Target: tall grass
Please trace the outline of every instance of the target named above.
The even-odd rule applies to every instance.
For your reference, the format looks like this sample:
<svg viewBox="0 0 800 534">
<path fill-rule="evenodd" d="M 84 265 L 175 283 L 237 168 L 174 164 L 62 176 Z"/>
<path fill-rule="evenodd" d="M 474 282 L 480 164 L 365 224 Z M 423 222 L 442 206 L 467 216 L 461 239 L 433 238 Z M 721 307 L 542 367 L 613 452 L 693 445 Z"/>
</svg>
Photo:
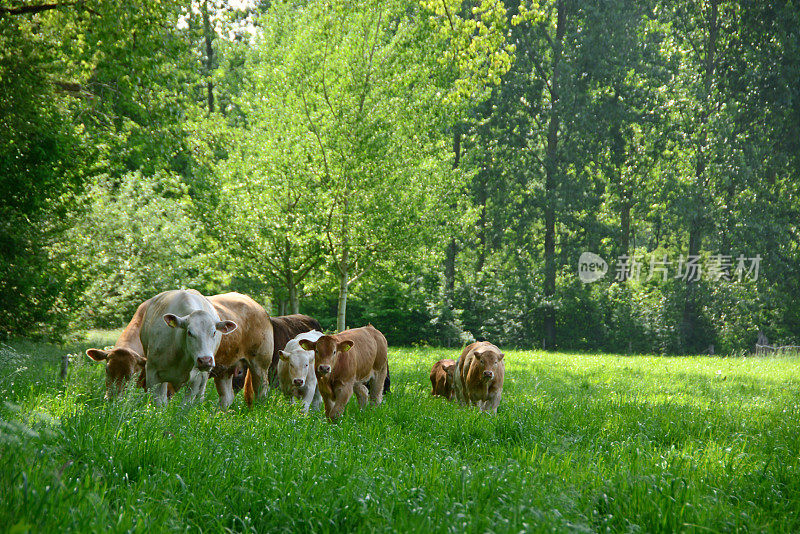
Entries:
<svg viewBox="0 0 800 534">
<path fill-rule="evenodd" d="M 360 412 L 352 401 L 340 425 L 328 424 L 318 412 L 305 416 L 276 393 L 253 411 L 246 410 L 240 395 L 229 412 L 219 411 L 213 386 L 202 405 L 182 407 L 179 396 L 163 410 L 154 408 L 143 393 L 132 391 L 115 404 L 103 402 L 103 367 L 82 356 L 83 345 L 63 348 L 25 342 L 0 346 L 0 393 L 5 401 L 0 413 L 0 526 L 16 532 L 191 530 L 273 532 L 445 532 L 602 531 L 647 532 L 760 530 L 780 532 L 800 531 L 800 384 L 797 359 L 776 358 L 751 359 L 631 357 L 508 351 L 504 397 L 496 418 L 431 397 L 428 371 L 436 359 L 458 356 L 452 349 L 390 349 L 392 391 L 382 406 Z M 58 384 L 58 361 L 64 350 L 77 353 L 65 384 Z M 114 337 L 96 333 L 91 345 L 109 344 Z"/>
</svg>

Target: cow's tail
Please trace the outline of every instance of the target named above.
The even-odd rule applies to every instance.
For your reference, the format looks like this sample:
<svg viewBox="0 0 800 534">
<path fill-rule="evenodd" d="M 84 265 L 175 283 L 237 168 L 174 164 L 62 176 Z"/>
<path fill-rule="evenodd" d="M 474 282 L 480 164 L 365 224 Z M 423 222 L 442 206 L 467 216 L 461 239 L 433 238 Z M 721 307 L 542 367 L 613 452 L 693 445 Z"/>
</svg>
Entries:
<svg viewBox="0 0 800 534">
<path fill-rule="evenodd" d="M 251 370 L 248 367 L 246 374 L 244 384 L 243 393 L 244 399 L 248 407 L 252 407 L 254 398 L 254 391 L 253 387 Z"/>
</svg>

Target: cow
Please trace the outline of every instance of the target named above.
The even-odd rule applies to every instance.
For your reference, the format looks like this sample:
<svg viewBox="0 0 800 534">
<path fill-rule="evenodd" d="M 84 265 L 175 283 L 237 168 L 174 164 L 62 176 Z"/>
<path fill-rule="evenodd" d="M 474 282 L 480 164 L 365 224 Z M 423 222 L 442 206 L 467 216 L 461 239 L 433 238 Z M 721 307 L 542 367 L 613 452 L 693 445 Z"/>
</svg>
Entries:
<svg viewBox="0 0 800 534">
<path fill-rule="evenodd" d="M 111 400 L 121 394 L 127 384 L 136 373 L 140 373 L 139 381 L 143 387 L 144 381 L 144 371 L 146 360 L 143 355 L 143 349 L 139 336 L 140 330 L 145 313 L 152 299 L 149 299 L 139 305 L 133 317 L 118 339 L 115 346 L 109 349 L 99 349 L 91 348 L 86 351 L 86 355 L 95 361 L 106 361 L 106 390 L 105 399 Z"/>
<path fill-rule="evenodd" d="M 187 382 L 190 388 L 185 401 L 203 400 L 208 373 L 215 366 L 215 355 L 223 337 L 235 331 L 238 325 L 232 320 L 222 320 L 210 301 L 195 290 L 171 290 L 155 295 L 147 308 L 140 332 L 140 339 L 147 362 L 145 366 L 147 386 L 153 394 L 156 405 L 161 406 L 167 402 L 167 383 L 172 383 L 177 389 Z"/>
<path fill-rule="evenodd" d="M 314 330 L 321 331 L 322 327 L 317 320 L 309 316 L 301 314 L 293 314 L 291 315 L 272 317 L 270 318 L 274 339 L 274 344 L 272 358 L 268 374 L 269 382 L 272 387 L 277 387 L 277 370 L 280 353 L 286 346 L 288 342 L 300 334 Z"/>
<path fill-rule="evenodd" d="M 371 325 L 364 327 L 346 330 L 338 334 L 321 336 L 317 341 L 302 340 L 298 343 L 306 350 L 313 350 L 315 357 L 315 372 L 319 388 L 325 407 L 325 413 L 328 419 L 335 422 L 339 420 L 343 413 L 347 403 L 354 392 L 362 409 L 366 406 L 368 399 L 377 406 L 382 402 L 384 384 L 388 368 L 388 345 L 382 333 Z"/>
<path fill-rule="evenodd" d="M 488 413 L 496 414 L 497 408 L 501 400 L 505 368 L 503 359 L 504 355 L 497 346 L 485 341 L 473 343 L 465 347 L 456 364 L 454 375 L 454 387 L 455 397 L 461 405 L 475 405 L 481 410 Z"/>
<path fill-rule="evenodd" d="M 266 379 L 273 352 L 273 330 L 269 315 L 263 307 L 246 295 L 232 292 L 207 297 L 222 321 L 230 321 L 237 324 L 238 328 L 222 338 L 215 356 L 215 365 L 209 376 L 213 378 L 219 397 L 220 408 L 226 409 L 232 404 L 234 397 L 232 382 L 234 377 L 242 368 L 243 363 L 247 364 L 248 371 L 255 375 L 255 398 L 261 398 L 266 395 L 268 387 Z M 248 405 L 252 405 L 253 395 L 248 399 Z"/>
<path fill-rule="evenodd" d="M 314 363 L 314 352 L 310 350 L 305 350 L 299 344 L 304 339 L 315 343 L 324 333 L 313 329 L 313 331 L 300 334 L 286 344 L 285 349 L 280 351 L 277 372 L 279 385 L 285 396 L 291 399 L 293 404 L 298 400 L 302 401 L 304 412 L 308 413 L 309 409 L 317 409 L 321 403 L 321 397 L 318 389 Z"/>
<path fill-rule="evenodd" d="M 433 366 L 430 374 L 430 378 L 432 385 L 431 395 L 444 397 L 448 400 L 452 400 L 454 396 L 453 384 L 456 361 L 451 359 L 444 359 L 436 362 Z"/>
</svg>

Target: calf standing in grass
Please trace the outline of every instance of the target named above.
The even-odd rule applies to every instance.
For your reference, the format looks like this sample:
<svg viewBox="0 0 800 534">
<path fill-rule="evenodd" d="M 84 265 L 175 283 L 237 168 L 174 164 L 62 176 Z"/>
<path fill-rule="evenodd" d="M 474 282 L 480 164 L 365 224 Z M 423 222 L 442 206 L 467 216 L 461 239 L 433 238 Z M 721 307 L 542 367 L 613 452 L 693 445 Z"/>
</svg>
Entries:
<svg viewBox="0 0 800 534">
<path fill-rule="evenodd" d="M 86 354 L 94 361 L 106 361 L 106 399 L 110 400 L 121 394 L 126 384 L 136 373 L 140 373 L 139 385 L 144 386 L 144 371 L 146 360 L 143 355 L 144 351 L 139 337 L 141 325 L 146 311 L 152 299 L 150 299 L 139 305 L 135 314 L 120 336 L 115 346 L 107 350 L 103 350 L 92 348 L 87 350 Z"/>
<path fill-rule="evenodd" d="M 503 360 L 504 355 L 497 346 L 485 341 L 469 344 L 463 351 L 456 364 L 454 375 L 454 389 L 456 398 L 460 404 L 476 405 L 480 409 L 485 412 L 496 414 L 497 408 L 501 400 L 505 369 Z"/>
<path fill-rule="evenodd" d="M 371 326 L 347 330 L 338 334 L 321 336 L 317 341 L 302 340 L 298 343 L 306 350 L 313 350 L 315 355 L 315 370 L 319 388 L 325 407 L 326 416 L 333 421 L 337 421 L 343 413 L 347 403 L 354 392 L 362 409 L 366 406 L 368 398 L 373 404 L 380 405 L 383 395 L 383 388 L 388 369 L 388 346 L 385 338 L 381 332 Z"/>
<path fill-rule="evenodd" d="M 321 402 L 321 397 L 318 389 L 314 363 L 314 351 L 303 349 L 300 345 L 300 341 L 305 340 L 315 342 L 323 336 L 322 332 L 316 330 L 300 334 L 286 344 L 285 348 L 279 352 L 279 360 L 277 368 L 278 379 L 281 390 L 287 398 L 291 398 L 293 405 L 297 399 L 303 402 L 303 411 L 307 413 L 310 408 L 317 409 Z"/>
<path fill-rule="evenodd" d="M 443 359 L 434 364 L 430 374 L 430 378 L 432 385 L 431 395 L 436 396 L 440 396 L 444 397 L 448 400 L 452 400 L 454 395 L 453 385 L 454 377 L 454 372 L 456 365 L 456 361 L 451 359 Z"/>
</svg>

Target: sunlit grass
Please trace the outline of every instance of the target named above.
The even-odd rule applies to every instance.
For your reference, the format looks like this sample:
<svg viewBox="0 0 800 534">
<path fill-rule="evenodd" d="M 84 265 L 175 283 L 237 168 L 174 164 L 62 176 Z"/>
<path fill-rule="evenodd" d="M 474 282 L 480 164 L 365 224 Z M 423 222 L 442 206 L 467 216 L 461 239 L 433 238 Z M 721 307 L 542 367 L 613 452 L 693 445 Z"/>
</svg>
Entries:
<svg viewBox="0 0 800 534">
<path fill-rule="evenodd" d="M 3 346 L 0 358 L 0 392 L 7 402 L 1 412 L 0 524 L 33 531 L 224 530 L 327 532 L 366 531 L 463 532 L 555 530 L 672 532 L 678 530 L 728 531 L 740 529 L 785 532 L 800 529 L 800 424 L 798 359 L 776 358 L 755 359 L 632 357 L 507 351 L 507 380 L 498 415 L 494 418 L 429 396 L 428 371 L 436 359 L 458 356 L 456 349 L 390 349 L 392 389 L 383 406 L 360 412 L 352 401 L 340 425 L 329 424 L 317 413 L 305 416 L 276 393 L 252 412 L 246 409 L 240 395 L 229 412 L 219 412 L 211 384 L 204 405 L 183 407 L 179 397 L 164 409 L 154 409 L 141 392 L 133 391 L 113 405 L 103 401 L 103 368 L 81 354 L 86 346 L 111 344 L 117 333 L 94 332 L 88 344 L 63 348 L 25 342 Z M 58 384 L 58 360 L 65 350 L 76 354 L 65 384 Z"/>
</svg>

